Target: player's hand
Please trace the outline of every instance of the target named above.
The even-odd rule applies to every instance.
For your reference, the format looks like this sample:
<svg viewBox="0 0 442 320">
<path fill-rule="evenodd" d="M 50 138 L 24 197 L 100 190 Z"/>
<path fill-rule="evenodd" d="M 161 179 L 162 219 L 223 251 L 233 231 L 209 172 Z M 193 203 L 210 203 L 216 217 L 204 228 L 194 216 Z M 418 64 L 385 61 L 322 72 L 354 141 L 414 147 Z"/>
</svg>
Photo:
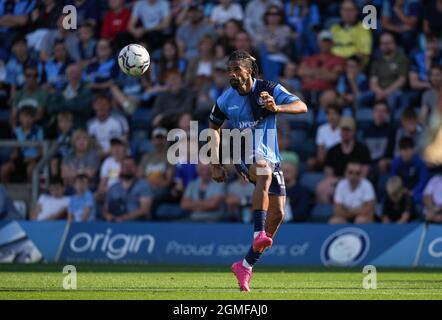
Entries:
<svg viewBox="0 0 442 320">
<path fill-rule="evenodd" d="M 265 108 L 273 112 L 277 112 L 278 110 L 278 108 L 275 102 L 273 97 L 266 91 L 262 91 L 264 92 L 261 92 L 260 96 L 262 99 L 264 107 Z"/>
<path fill-rule="evenodd" d="M 217 182 L 223 182 L 225 181 L 227 177 L 227 173 L 224 167 L 220 166 L 222 165 L 213 164 L 211 167 L 212 177 L 213 180 Z"/>
</svg>

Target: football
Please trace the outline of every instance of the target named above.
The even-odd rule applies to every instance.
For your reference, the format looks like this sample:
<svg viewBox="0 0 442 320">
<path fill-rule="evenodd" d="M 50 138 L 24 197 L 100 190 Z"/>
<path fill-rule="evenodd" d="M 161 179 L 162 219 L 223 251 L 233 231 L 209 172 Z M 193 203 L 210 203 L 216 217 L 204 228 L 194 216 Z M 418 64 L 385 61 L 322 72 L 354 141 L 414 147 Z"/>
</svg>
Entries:
<svg viewBox="0 0 442 320">
<path fill-rule="evenodd" d="M 141 76 L 146 72 L 150 65 L 150 56 L 147 50 L 143 46 L 136 44 L 130 44 L 123 48 L 120 52 L 118 57 L 118 61 L 120 69 L 126 74 L 132 76 Z"/>
</svg>

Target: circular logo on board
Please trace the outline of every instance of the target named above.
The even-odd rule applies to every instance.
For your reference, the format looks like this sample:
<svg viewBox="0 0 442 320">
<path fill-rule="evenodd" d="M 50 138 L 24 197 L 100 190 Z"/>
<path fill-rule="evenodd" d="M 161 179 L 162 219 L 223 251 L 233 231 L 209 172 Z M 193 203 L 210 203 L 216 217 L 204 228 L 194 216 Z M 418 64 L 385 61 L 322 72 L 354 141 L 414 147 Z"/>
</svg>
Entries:
<svg viewBox="0 0 442 320">
<path fill-rule="evenodd" d="M 325 241 L 321 249 L 321 259 L 324 265 L 337 266 L 351 266 L 356 265 L 364 259 L 369 250 L 370 242 L 367 233 L 361 229 L 355 228 L 346 228 L 339 230 L 329 236 Z"/>
</svg>

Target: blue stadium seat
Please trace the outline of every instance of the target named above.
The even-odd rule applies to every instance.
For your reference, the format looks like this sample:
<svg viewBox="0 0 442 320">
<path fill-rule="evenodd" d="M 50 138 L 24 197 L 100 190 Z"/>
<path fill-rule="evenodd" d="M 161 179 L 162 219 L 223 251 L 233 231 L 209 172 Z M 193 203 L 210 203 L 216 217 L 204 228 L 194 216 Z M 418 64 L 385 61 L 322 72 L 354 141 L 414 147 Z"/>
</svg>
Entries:
<svg viewBox="0 0 442 320">
<path fill-rule="evenodd" d="M 333 205 L 332 205 L 319 204 L 315 205 L 312 211 L 310 221 L 315 222 L 327 222 L 332 215 L 333 215 L 334 211 Z"/>
<path fill-rule="evenodd" d="M 322 173 L 306 173 L 304 174 L 303 174 L 300 180 L 300 184 L 306 188 L 311 192 L 314 193 L 317 185 L 318 185 L 318 183 L 324 179 L 324 174 Z"/>
<path fill-rule="evenodd" d="M 170 220 L 179 219 L 184 217 L 185 213 L 181 210 L 180 205 L 176 204 L 161 204 L 157 209 L 155 215 L 155 219 L 158 220 Z"/>
</svg>

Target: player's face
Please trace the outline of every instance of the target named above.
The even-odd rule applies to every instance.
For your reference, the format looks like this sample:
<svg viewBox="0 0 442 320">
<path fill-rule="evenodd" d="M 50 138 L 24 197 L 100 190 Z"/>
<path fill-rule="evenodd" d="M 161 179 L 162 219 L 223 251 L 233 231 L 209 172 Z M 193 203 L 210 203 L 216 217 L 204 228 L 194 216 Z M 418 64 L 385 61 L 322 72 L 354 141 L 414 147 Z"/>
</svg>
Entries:
<svg viewBox="0 0 442 320">
<path fill-rule="evenodd" d="M 247 81 L 251 78 L 251 70 L 248 68 L 242 63 L 238 61 L 233 61 L 228 64 L 228 68 L 229 80 L 231 87 L 236 90 L 245 85 Z"/>
</svg>

